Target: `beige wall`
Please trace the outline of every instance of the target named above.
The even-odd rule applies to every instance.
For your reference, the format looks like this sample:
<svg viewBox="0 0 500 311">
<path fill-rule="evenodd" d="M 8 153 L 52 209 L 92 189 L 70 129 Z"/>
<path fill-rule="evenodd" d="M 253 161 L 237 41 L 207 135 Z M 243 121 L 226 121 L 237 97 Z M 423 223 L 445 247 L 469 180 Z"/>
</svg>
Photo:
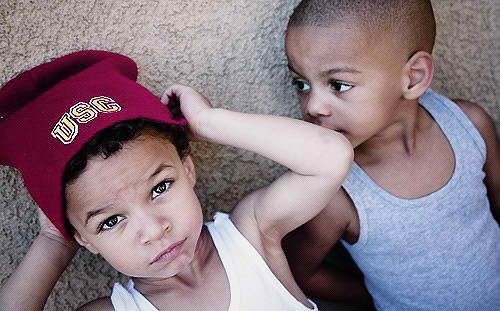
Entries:
<svg viewBox="0 0 500 311">
<path fill-rule="evenodd" d="M 159 96 L 173 81 L 193 85 L 212 99 L 214 105 L 242 111 L 298 116 L 297 101 L 289 80 L 283 46 L 283 33 L 290 10 L 300 1 L 226 0 L 173 0 L 163 1 L 119 0 L 115 1 L 47 0 L 32 1 L 20 0 L 0 0 L 0 86 L 20 72 L 51 59 L 79 49 L 104 49 L 123 53 L 135 59 L 140 70 L 140 82 Z M 500 129 L 500 0 L 435 0 L 434 4 L 439 28 L 435 55 L 437 66 L 434 88 L 452 97 L 460 97 L 478 102 L 491 114 Z M 268 161 L 249 153 L 229 148 L 196 144 L 194 147 L 199 179 L 197 190 L 208 216 L 218 209 L 227 210 L 245 193 L 270 181 L 283 170 Z M 38 228 L 34 206 L 17 172 L 10 168 L 0 166 L 0 280 L 5 281 L 26 251 Z M 81 250 L 58 284 L 48 303 L 47 309 L 71 309 L 85 301 L 110 293 L 110 286 L 119 277 L 105 262 Z"/>
</svg>

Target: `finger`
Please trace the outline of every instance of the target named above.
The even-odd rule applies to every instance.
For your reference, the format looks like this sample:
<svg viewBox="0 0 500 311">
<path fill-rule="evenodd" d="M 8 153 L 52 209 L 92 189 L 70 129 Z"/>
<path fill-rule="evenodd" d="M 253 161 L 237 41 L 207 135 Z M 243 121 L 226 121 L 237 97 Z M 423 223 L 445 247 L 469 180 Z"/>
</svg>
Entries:
<svg viewBox="0 0 500 311">
<path fill-rule="evenodd" d="M 164 104 L 167 105 L 170 97 L 171 97 L 171 93 L 172 91 L 170 88 L 166 90 L 161 97 L 160 101 Z"/>
<path fill-rule="evenodd" d="M 180 97 L 181 92 L 182 94 L 182 89 L 186 88 L 186 87 L 180 84 L 175 84 L 171 86 L 167 88 L 167 89 L 164 93 L 161 98 L 161 102 L 165 104 L 167 103 L 170 97 L 175 96 Z"/>
</svg>

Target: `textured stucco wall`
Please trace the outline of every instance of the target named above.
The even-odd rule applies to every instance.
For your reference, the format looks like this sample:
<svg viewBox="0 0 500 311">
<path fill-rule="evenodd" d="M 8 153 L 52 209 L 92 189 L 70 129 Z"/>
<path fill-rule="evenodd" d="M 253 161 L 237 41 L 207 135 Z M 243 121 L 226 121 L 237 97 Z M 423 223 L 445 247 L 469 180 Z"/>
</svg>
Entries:
<svg viewBox="0 0 500 311">
<path fill-rule="evenodd" d="M 297 100 L 289 81 L 283 47 L 284 28 L 290 11 L 299 1 L 227 0 L 170 0 L 158 1 L 124 0 L 109 1 L 51 0 L 28 1 L 20 0 L 0 0 L 0 86 L 20 72 L 56 57 L 81 49 L 104 49 L 124 53 L 137 61 L 140 71 L 140 82 L 159 96 L 172 82 L 180 82 L 196 87 L 213 100 L 213 105 L 243 111 L 298 116 Z M 500 2 L 496 0 L 435 0 L 434 4 L 439 28 L 435 55 L 437 66 L 433 88 L 452 97 L 460 97 L 478 102 L 485 107 L 500 128 Z M 230 148 L 200 144 L 193 145 L 198 177 L 197 191 L 209 217 L 218 209 L 227 210 L 245 193 L 269 182 L 282 172 L 282 168 L 258 156 Z M 16 170 L 0 166 L 0 281 L 4 281 L 19 262 L 38 230 L 34 206 Z M 49 300 L 46 310 L 69 310 L 88 300 L 108 294 L 112 283 L 121 278 L 103 260 L 81 250 L 63 276 Z"/>
</svg>

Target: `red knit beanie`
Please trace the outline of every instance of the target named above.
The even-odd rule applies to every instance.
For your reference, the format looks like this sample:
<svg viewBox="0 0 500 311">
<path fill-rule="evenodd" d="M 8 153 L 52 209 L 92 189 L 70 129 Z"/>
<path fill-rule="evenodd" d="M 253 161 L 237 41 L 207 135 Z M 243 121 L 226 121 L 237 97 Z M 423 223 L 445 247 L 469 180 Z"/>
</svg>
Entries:
<svg viewBox="0 0 500 311">
<path fill-rule="evenodd" d="M 186 119 L 175 119 L 169 109 L 152 93 L 137 83 L 137 67 L 134 61 L 126 56 L 110 52 L 89 50 L 70 54 L 41 65 L 21 74 L 7 83 L 0 91 L 0 165 L 7 165 L 15 167 L 20 170 L 27 188 L 38 205 L 67 239 L 72 239 L 65 225 L 64 188 L 62 176 L 66 164 L 94 134 L 120 121 L 138 118 L 145 118 L 175 125 L 186 125 Z"/>
</svg>

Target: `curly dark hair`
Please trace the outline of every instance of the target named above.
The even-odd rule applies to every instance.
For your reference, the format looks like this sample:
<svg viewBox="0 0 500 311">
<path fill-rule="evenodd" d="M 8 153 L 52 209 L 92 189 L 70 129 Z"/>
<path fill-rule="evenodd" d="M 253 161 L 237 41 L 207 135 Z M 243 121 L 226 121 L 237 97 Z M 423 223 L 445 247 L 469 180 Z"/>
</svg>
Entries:
<svg viewBox="0 0 500 311">
<path fill-rule="evenodd" d="M 67 162 L 63 175 L 63 184 L 68 185 L 75 181 L 86 168 L 88 160 L 94 157 L 100 156 L 105 159 L 109 157 L 121 149 L 126 143 L 135 139 L 144 134 L 155 136 L 169 140 L 175 147 L 181 159 L 189 155 L 190 151 L 189 141 L 187 135 L 186 129 L 181 126 L 167 124 L 143 118 L 122 121 L 102 130 L 97 133 Z"/>
</svg>

